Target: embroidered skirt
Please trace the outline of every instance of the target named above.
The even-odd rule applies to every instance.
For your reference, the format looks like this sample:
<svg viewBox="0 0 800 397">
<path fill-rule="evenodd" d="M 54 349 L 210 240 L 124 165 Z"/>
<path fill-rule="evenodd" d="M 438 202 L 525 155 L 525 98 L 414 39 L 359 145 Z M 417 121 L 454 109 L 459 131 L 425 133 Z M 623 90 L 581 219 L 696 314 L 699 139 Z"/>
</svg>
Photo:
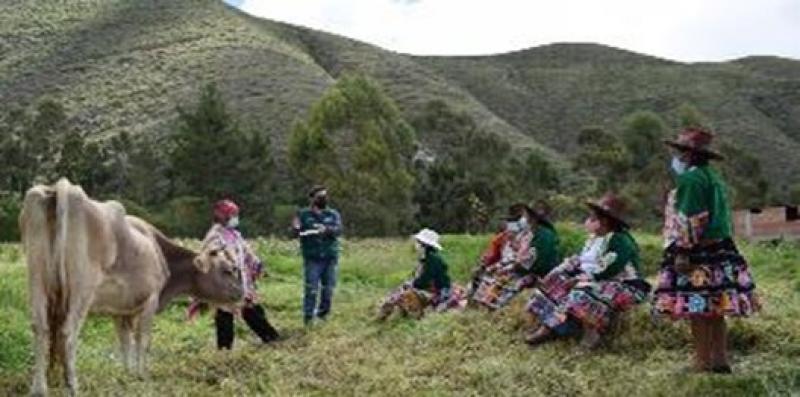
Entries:
<svg viewBox="0 0 800 397">
<path fill-rule="evenodd" d="M 500 272 L 490 273 L 486 272 L 479 277 L 475 282 L 475 286 L 471 298 L 473 301 L 492 309 L 498 309 L 503 307 L 524 289 L 532 285 L 535 280 L 535 276 L 531 275 L 520 275 L 514 272 Z"/>
<path fill-rule="evenodd" d="M 413 287 L 410 281 L 404 283 L 385 297 L 380 306 L 379 315 L 384 317 L 390 315 L 395 309 L 399 309 L 401 312 L 421 317 L 426 308 L 435 308 L 439 310 L 463 309 L 466 305 L 466 291 L 460 286 L 456 284 L 452 284 L 449 291 L 438 291 L 435 293 L 430 291 L 418 289 Z"/>
<path fill-rule="evenodd" d="M 646 299 L 647 292 L 624 282 L 611 280 L 599 281 L 580 281 L 565 272 L 555 272 L 548 275 L 534 291 L 527 305 L 527 310 L 538 318 L 542 324 L 552 329 L 564 324 L 570 315 L 580 321 L 583 325 L 603 331 L 607 328 L 615 313 L 627 310 Z"/>
<path fill-rule="evenodd" d="M 689 258 L 692 268 L 684 273 L 677 271 L 675 267 L 676 255 L 670 249 L 665 252 L 653 299 L 653 313 L 657 315 L 668 316 L 674 319 L 700 317 L 731 316 L 748 316 L 759 310 L 759 303 L 754 282 L 745 259 L 741 256 L 732 240 L 728 239 L 700 251 L 690 254 Z"/>
</svg>

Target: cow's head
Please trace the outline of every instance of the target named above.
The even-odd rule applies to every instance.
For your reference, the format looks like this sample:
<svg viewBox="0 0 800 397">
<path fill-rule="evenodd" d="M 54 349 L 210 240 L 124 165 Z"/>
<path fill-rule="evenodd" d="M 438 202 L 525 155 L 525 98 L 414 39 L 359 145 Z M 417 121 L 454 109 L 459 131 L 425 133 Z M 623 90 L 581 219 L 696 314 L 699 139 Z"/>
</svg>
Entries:
<svg viewBox="0 0 800 397">
<path fill-rule="evenodd" d="M 241 271 L 237 268 L 234 253 L 230 248 L 215 246 L 209 246 L 203 248 L 193 261 L 194 265 L 199 271 L 196 280 L 196 292 L 199 298 L 206 301 L 222 304 L 234 303 L 242 299 L 244 294 Z"/>
</svg>

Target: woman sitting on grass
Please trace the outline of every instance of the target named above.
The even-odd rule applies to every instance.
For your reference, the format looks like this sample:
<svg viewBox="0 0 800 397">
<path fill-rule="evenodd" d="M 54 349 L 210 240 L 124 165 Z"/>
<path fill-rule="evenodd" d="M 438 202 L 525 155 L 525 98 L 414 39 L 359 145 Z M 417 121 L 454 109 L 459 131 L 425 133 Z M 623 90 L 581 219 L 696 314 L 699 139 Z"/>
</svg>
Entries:
<svg viewBox="0 0 800 397">
<path fill-rule="evenodd" d="M 519 203 L 509 207 L 505 230 L 497 234 L 490 243 L 486 251 L 482 254 L 478 265 L 473 272 L 473 277 L 468 294 L 470 300 L 493 310 L 502 308 L 521 291 L 532 286 L 539 278 L 544 276 L 560 263 L 561 257 L 558 251 L 559 240 L 555 230 L 543 211 L 537 211 L 525 204 Z"/>
<path fill-rule="evenodd" d="M 453 308 L 463 308 L 466 304 L 465 294 L 462 288 L 451 283 L 447 265 L 439 253 L 442 249 L 439 243 L 439 234 L 429 229 L 423 229 L 413 237 L 416 249 L 419 256 L 419 263 L 413 278 L 402 285 L 385 298 L 379 309 L 378 320 L 384 320 L 390 316 L 396 307 L 405 315 L 410 315 L 418 319 L 422 317 L 426 308 L 431 307 L 440 312 Z"/>
<path fill-rule="evenodd" d="M 568 336 L 583 328 L 582 348 L 593 349 L 599 344 L 602 335 L 616 314 L 629 309 L 645 300 L 650 288 L 640 275 L 639 247 L 628 231 L 629 227 L 621 215 L 624 205 L 618 198 L 610 194 L 599 201 L 586 203 L 592 212 L 584 223 L 589 236 L 580 255 L 570 257 L 545 277 L 539 286 L 535 288 L 527 307 L 529 312 L 538 318 L 540 326 L 526 337 L 526 343 L 536 345 L 558 336 Z"/>
</svg>

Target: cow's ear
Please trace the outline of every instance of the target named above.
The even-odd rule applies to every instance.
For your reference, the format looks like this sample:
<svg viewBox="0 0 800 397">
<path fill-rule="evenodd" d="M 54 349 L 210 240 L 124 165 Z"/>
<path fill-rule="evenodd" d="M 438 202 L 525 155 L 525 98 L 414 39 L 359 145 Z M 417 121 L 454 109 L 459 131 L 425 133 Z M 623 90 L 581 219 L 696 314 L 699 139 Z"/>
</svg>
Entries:
<svg viewBox="0 0 800 397">
<path fill-rule="evenodd" d="M 209 258 L 208 259 L 206 255 L 200 255 L 196 256 L 193 261 L 194 266 L 201 272 L 203 273 L 207 273 L 210 271 L 211 265 Z"/>
</svg>

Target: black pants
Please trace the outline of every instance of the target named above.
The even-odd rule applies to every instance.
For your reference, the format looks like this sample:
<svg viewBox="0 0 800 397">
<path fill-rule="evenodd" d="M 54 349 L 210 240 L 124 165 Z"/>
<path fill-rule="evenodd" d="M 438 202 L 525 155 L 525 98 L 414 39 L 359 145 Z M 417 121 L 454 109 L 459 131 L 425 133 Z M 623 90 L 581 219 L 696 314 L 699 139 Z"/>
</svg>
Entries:
<svg viewBox="0 0 800 397">
<path fill-rule="evenodd" d="M 246 306 L 242 310 L 242 316 L 249 328 L 254 331 L 257 335 L 265 344 L 275 340 L 279 337 L 277 330 L 268 322 L 264 309 L 261 305 Z M 234 316 L 232 313 L 217 309 L 215 317 L 215 323 L 218 349 L 232 349 L 234 338 Z"/>
</svg>

